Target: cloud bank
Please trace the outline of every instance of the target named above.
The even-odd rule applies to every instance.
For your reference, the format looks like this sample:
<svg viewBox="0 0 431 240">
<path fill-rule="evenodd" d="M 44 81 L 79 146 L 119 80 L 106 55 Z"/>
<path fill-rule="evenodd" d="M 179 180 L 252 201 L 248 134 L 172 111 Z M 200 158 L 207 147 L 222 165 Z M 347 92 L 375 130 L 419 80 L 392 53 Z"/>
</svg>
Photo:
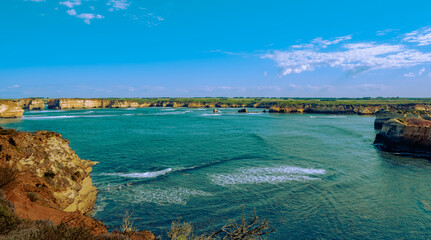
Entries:
<svg viewBox="0 0 431 240">
<path fill-rule="evenodd" d="M 421 65 L 431 63 L 431 52 L 425 52 L 419 49 L 404 43 L 413 43 L 417 46 L 425 46 L 431 44 L 431 28 L 423 28 L 404 35 L 402 41 L 398 43 L 386 43 L 366 42 L 344 43 L 352 39 L 352 35 L 334 38 L 333 40 L 325 40 L 321 38 L 317 38 L 311 41 L 311 43 L 291 46 L 289 50 L 284 51 L 278 50 L 274 50 L 260 56 L 263 59 L 271 59 L 276 63 L 280 70 L 280 77 L 292 74 L 297 74 L 308 71 L 313 71 L 319 68 L 329 67 L 330 68 L 338 68 L 345 71 L 350 71 L 354 73 L 359 73 L 369 71 L 388 69 L 396 69 L 407 68 Z M 418 73 L 407 74 L 407 77 L 413 76 L 420 76 L 425 70 L 425 68 Z"/>
</svg>

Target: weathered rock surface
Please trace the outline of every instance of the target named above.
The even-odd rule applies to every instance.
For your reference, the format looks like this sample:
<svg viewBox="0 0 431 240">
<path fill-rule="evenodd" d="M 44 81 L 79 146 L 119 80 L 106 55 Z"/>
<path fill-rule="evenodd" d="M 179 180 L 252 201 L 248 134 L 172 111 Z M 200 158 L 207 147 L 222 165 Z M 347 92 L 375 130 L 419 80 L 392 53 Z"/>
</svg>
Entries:
<svg viewBox="0 0 431 240">
<path fill-rule="evenodd" d="M 376 137 L 374 144 L 380 149 L 385 151 L 406 153 L 418 156 L 429 157 L 431 156 L 431 118 L 429 114 L 425 112 L 415 111 L 403 111 L 391 112 L 385 111 L 378 113 L 374 124 L 377 131 Z"/>
<path fill-rule="evenodd" d="M 18 118 L 23 116 L 24 111 L 16 102 L 5 100 L 0 100 L 0 118 Z"/>
<path fill-rule="evenodd" d="M 69 142 L 58 133 L 43 131 L 33 133 L 23 132 L 18 132 L 14 130 L 8 130 L 0 128 L 0 166 L 14 168 L 19 170 L 19 175 L 13 185 L 6 189 L 6 193 L 15 206 L 15 212 L 19 217 L 33 220 L 42 219 L 48 219 L 58 224 L 66 217 L 82 218 L 82 220 L 96 227 L 99 232 L 107 232 L 102 224 L 89 217 L 83 215 L 93 209 L 96 198 L 97 191 L 93 184 L 89 175 L 95 162 L 80 159 L 76 154 L 69 146 Z M 28 194 L 30 192 L 38 195 L 39 199 L 33 202 L 29 199 Z"/>
<path fill-rule="evenodd" d="M 41 99 L 37 99 L 28 98 L 24 99 L 21 99 L 16 101 L 19 107 L 26 110 L 41 110 L 45 109 L 45 104 Z"/>
<path fill-rule="evenodd" d="M 247 109 L 245 108 L 238 110 L 238 113 L 247 113 Z"/>
</svg>

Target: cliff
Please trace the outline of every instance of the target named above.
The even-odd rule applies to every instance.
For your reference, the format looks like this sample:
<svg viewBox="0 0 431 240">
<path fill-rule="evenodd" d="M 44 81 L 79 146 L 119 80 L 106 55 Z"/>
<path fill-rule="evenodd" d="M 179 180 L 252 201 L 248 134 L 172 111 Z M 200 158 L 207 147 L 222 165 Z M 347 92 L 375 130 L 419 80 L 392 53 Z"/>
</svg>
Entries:
<svg viewBox="0 0 431 240">
<path fill-rule="evenodd" d="M 42 100 L 38 99 L 27 98 L 25 99 L 21 99 L 16 101 L 16 102 L 20 108 L 27 110 L 41 110 L 45 109 L 45 104 Z"/>
<path fill-rule="evenodd" d="M 428 112 L 418 111 L 398 111 L 392 112 L 384 111 L 378 113 L 374 124 L 377 131 L 376 137 L 374 143 L 378 148 L 385 151 L 405 153 L 417 156 L 426 157 L 431 157 L 431 117 Z"/>
<path fill-rule="evenodd" d="M 90 177 L 90 173 L 95 162 L 80 159 L 69 146 L 69 142 L 58 133 L 43 131 L 32 133 L 4 129 L 0 128 L 0 167 L 10 169 L 17 169 L 19 173 L 14 181 L 3 189 L 10 200 L 15 205 L 15 213 L 18 217 L 31 220 L 48 219 L 59 225 L 66 217 L 72 217 L 93 226 L 99 232 L 107 232 L 102 223 L 84 215 L 93 209 L 96 198 L 97 190 L 93 185 Z"/>
<path fill-rule="evenodd" d="M 0 118 L 15 118 L 22 117 L 24 111 L 16 102 L 5 100 L 0 100 Z"/>
<path fill-rule="evenodd" d="M 420 104 L 387 104 L 369 105 L 369 106 L 357 104 L 341 104 L 337 105 L 331 104 L 294 104 L 292 105 L 283 107 L 277 106 L 271 106 L 269 110 L 270 113 L 312 113 L 335 114 L 350 114 L 367 115 L 371 115 L 375 114 L 380 111 L 387 110 L 392 111 L 405 110 L 414 111 L 412 110 L 431 111 L 431 106 Z"/>
<path fill-rule="evenodd" d="M 222 98 L 218 99 L 196 99 L 190 98 L 165 100 L 155 101 L 151 99 L 117 100 L 99 99 L 72 99 L 63 98 L 59 99 L 52 99 L 48 101 L 48 109 L 77 109 L 100 108 L 133 108 L 156 107 L 171 107 L 176 108 L 180 107 L 197 108 L 264 108 L 269 109 L 269 113 L 312 113 L 335 114 L 348 114 L 371 115 L 375 114 L 379 111 L 386 110 L 394 111 L 401 110 L 431 111 L 431 105 L 420 103 L 403 103 L 405 104 L 383 102 L 381 103 L 367 104 L 365 100 L 360 103 L 350 104 L 346 102 L 336 102 L 329 104 L 324 101 L 314 101 L 315 103 L 310 103 L 311 101 L 294 101 L 284 100 L 276 101 L 240 99 L 241 100 L 226 100 Z"/>
</svg>

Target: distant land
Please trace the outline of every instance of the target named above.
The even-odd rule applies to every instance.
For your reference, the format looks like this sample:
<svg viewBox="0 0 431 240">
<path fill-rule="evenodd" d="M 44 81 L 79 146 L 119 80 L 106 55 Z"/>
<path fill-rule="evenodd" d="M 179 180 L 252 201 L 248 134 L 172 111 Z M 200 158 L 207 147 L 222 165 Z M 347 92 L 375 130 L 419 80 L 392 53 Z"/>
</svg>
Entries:
<svg viewBox="0 0 431 240">
<path fill-rule="evenodd" d="M 211 97 L 205 98 L 174 98 L 162 97 L 160 98 L 39 98 L 9 99 L 1 100 L 0 104 L 4 106 L 0 110 L 0 117 L 19 117 L 23 114 L 22 110 L 65 109 L 86 109 L 109 108 L 134 108 L 157 107 L 169 107 L 176 108 L 180 107 L 197 108 L 262 108 L 272 113 L 315 113 L 372 115 L 382 110 L 404 110 L 427 111 L 431 111 L 431 98 L 400 98 L 396 97 L 392 98 L 316 98 L 262 98 L 258 97 L 252 98 L 234 97 L 236 98 L 219 97 L 215 98 Z"/>
</svg>

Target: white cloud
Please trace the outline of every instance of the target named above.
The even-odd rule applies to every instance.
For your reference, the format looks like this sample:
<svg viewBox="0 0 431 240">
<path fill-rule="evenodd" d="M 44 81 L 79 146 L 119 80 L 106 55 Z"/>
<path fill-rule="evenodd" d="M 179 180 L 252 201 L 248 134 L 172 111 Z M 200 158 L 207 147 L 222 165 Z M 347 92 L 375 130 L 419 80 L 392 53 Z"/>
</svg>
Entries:
<svg viewBox="0 0 431 240">
<path fill-rule="evenodd" d="M 17 84 L 16 84 L 14 85 L 13 85 L 7 88 L 19 88 L 21 86 Z"/>
<path fill-rule="evenodd" d="M 406 77 L 412 77 L 421 76 L 425 71 L 426 70 L 425 67 L 422 67 L 418 72 L 417 74 L 416 74 L 412 72 L 407 73 L 402 76 Z"/>
<path fill-rule="evenodd" d="M 75 9 L 71 9 L 67 11 L 68 14 L 72 16 L 76 16 L 77 14 Z"/>
<path fill-rule="evenodd" d="M 426 46 L 431 44 L 431 27 L 425 27 L 411 32 L 404 35 L 403 41 L 414 43 L 417 43 L 418 46 Z"/>
<path fill-rule="evenodd" d="M 361 90 L 366 92 L 371 91 L 384 91 L 388 89 L 388 87 L 382 84 L 373 84 L 368 83 L 357 86 L 354 86 L 354 88 L 357 88 Z"/>
<path fill-rule="evenodd" d="M 410 72 L 403 75 L 405 77 L 416 77 L 416 74 L 412 72 Z"/>
<path fill-rule="evenodd" d="M 376 35 L 381 36 L 387 35 L 387 34 L 400 30 L 398 29 L 384 29 L 386 30 L 378 31 L 377 30 Z"/>
<path fill-rule="evenodd" d="M 68 7 L 69 8 L 73 8 L 73 7 L 81 5 L 81 0 L 71 0 L 73 1 L 69 1 L 59 2 L 60 5 L 64 5 Z"/>
<path fill-rule="evenodd" d="M 293 83 L 289 84 L 289 87 L 294 89 L 301 90 L 305 90 L 322 91 L 330 91 L 335 89 L 334 86 L 330 85 L 324 85 L 320 86 L 316 85 L 300 85 L 292 84 Z"/>
<path fill-rule="evenodd" d="M 305 71 L 313 71 L 317 68 L 324 67 L 338 68 L 349 71 L 358 72 L 387 69 L 405 68 L 431 62 L 431 53 L 425 53 L 414 49 L 410 49 L 401 44 L 377 44 L 372 42 L 357 43 L 345 44 L 341 46 L 341 50 L 321 52 L 321 48 L 303 49 L 284 51 L 275 51 L 262 55 L 261 58 L 266 59 L 271 59 L 275 61 L 281 70 L 280 76 L 285 76 L 294 73 L 301 73 Z"/>
<path fill-rule="evenodd" d="M 38 2 L 45 2 L 45 0 L 26 0 L 24 1 Z"/>
<path fill-rule="evenodd" d="M 130 5 L 129 1 L 127 0 L 109 0 L 107 4 L 108 6 L 112 6 L 109 10 L 109 11 L 120 10 L 126 10 Z"/>
<path fill-rule="evenodd" d="M 96 19 L 101 19 L 105 18 L 103 16 L 99 14 L 87 13 L 82 13 L 76 16 L 77 17 L 83 19 L 85 23 L 90 24 L 91 22 L 91 20 Z"/>
<path fill-rule="evenodd" d="M 327 46 L 337 44 L 341 42 L 342 41 L 348 40 L 352 39 L 352 35 L 347 35 L 349 36 L 345 36 L 337 37 L 333 40 L 324 40 L 320 37 L 316 38 L 311 42 L 314 43 L 318 45 L 323 48 L 326 48 Z"/>
</svg>

